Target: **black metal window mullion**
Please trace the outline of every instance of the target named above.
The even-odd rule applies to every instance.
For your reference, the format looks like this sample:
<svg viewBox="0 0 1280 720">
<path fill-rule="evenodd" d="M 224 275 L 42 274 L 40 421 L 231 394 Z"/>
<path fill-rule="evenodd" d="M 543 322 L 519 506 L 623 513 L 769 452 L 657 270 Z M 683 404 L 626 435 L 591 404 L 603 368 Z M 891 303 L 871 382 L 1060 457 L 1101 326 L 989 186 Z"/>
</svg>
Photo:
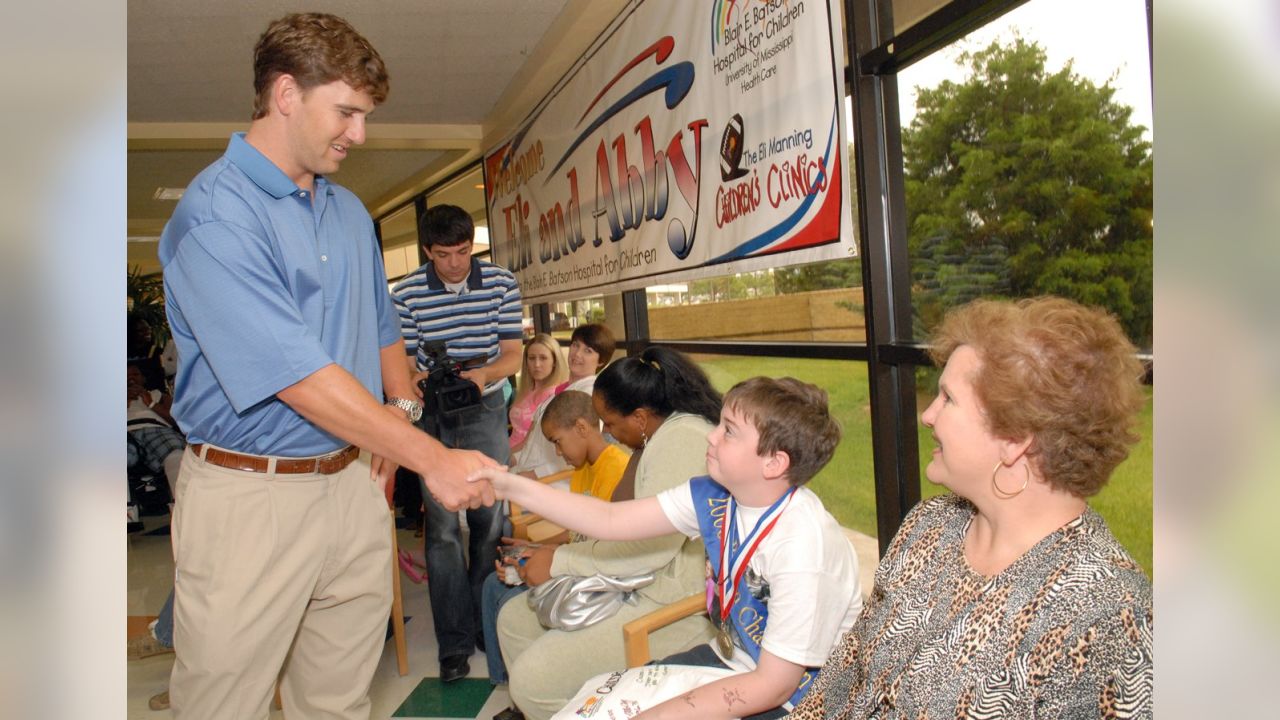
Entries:
<svg viewBox="0 0 1280 720">
<path fill-rule="evenodd" d="M 911 341 L 911 313 L 910 280 L 906 244 L 905 197 L 896 74 L 868 74 L 863 59 L 893 33 L 891 0 L 847 0 L 845 5 L 847 41 L 853 66 L 852 73 L 856 164 L 865 316 L 869 351 L 867 355 L 878 539 L 883 554 L 908 510 L 920 499 L 914 365 L 897 363 L 905 357 L 894 349 Z"/>
<path fill-rule="evenodd" d="M 651 344 L 648 318 L 647 297 L 647 291 L 643 288 L 622 293 L 625 334 L 625 344 L 628 356 L 637 354 Z"/>
</svg>

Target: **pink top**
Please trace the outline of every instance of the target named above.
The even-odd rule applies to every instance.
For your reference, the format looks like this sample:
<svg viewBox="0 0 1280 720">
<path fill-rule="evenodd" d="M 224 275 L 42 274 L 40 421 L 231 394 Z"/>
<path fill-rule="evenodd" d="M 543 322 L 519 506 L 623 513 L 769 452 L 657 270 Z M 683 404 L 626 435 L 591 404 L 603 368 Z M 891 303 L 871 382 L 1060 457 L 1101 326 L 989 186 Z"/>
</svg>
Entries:
<svg viewBox="0 0 1280 720">
<path fill-rule="evenodd" d="M 556 394 L 556 387 L 549 387 L 542 390 L 529 392 L 520 400 L 513 404 L 509 412 L 509 418 L 512 428 L 510 439 L 510 446 L 514 447 L 522 442 L 529 433 L 535 415 L 539 406 L 544 402 Z"/>
</svg>

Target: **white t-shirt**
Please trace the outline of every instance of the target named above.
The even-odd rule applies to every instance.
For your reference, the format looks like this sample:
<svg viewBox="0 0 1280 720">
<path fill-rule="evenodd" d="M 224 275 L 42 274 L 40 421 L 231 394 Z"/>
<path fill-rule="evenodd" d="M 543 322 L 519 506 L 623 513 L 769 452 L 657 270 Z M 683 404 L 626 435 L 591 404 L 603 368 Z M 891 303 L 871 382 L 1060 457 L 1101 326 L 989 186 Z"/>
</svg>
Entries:
<svg viewBox="0 0 1280 720">
<path fill-rule="evenodd" d="M 821 666 L 840 637 L 850 629 L 861 610 L 862 601 L 856 555 L 840 527 L 813 492 L 801 486 L 750 560 L 743 579 L 744 587 L 763 583 L 767 591 L 768 621 L 760 646 L 779 658 L 806 667 Z M 657 496 L 662 510 L 678 531 L 691 538 L 702 538 L 688 481 Z M 767 509 L 737 506 L 738 536 L 744 539 Z M 720 657 L 730 667 L 745 672 L 753 670 L 757 664 L 735 639 L 733 658 Z"/>
</svg>

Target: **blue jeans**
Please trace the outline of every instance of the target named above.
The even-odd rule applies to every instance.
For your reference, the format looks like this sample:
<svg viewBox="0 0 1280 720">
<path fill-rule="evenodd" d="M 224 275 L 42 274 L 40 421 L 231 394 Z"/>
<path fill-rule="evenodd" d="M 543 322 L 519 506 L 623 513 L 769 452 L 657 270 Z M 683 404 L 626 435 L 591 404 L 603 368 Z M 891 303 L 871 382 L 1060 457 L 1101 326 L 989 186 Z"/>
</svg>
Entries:
<svg viewBox="0 0 1280 720">
<path fill-rule="evenodd" d="M 174 591 L 171 589 L 161 610 L 156 623 L 153 629 L 153 633 L 158 642 L 171 649 L 174 645 L 173 635 L 174 629 L 173 613 L 174 609 Z"/>
<path fill-rule="evenodd" d="M 481 587 L 485 576 L 493 572 L 499 539 L 505 518 L 501 504 L 464 511 L 469 530 L 469 553 L 464 557 L 458 513 L 447 510 L 432 498 L 422 478 L 424 517 L 424 552 L 428 576 L 428 587 L 440 660 L 458 655 L 469 656 L 476 648 L 481 625 Z M 509 457 L 506 404 L 500 391 L 482 397 L 482 406 L 457 419 L 439 419 L 424 416 L 421 422 L 424 430 L 438 439 L 447 447 L 479 451 L 504 465 Z"/>
<path fill-rule="evenodd" d="M 495 685 L 508 683 L 507 671 L 501 654 L 496 626 L 498 613 L 502 606 L 512 599 L 528 590 L 527 585 L 510 586 L 501 581 L 496 572 L 490 572 L 483 582 L 481 607 L 482 611 L 482 625 L 486 657 L 490 682 Z"/>
</svg>

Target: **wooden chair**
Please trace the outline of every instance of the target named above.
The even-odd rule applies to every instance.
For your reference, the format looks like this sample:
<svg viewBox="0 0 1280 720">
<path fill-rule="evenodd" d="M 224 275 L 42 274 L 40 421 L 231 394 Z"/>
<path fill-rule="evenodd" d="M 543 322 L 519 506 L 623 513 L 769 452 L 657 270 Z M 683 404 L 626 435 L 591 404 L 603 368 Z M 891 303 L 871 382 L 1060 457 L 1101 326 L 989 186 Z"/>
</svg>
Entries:
<svg viewBox="0 0 1280 720">
<path fill-rule="evenodd" d="M 512 525 L 514 538 L 540 542 L 563 531 L 562 528 L 523 508 L 514 502 L 510 502 L 509 517 Z M 570 469 L 537 478 L 543 484 L 552 484 L 562 481 L 568 482 L 574 472 Z"/>
<path fill-rule="evenodd" d="M 706 613 L 706 593 L 698 593 L 672 603 L 625 624 L 622 629 L 626 663 L 628 668 L 642 666 L 651 660 L 649 641 L 649 634 L 685 618 Z"/>
<path fill-rule="evenodd" d="M 408 674 L 407 645 L 401 585 L 401 572 L 398 562 L 398 543 L 396 529 L 394 508 L 391 512 L 391 542 L 392 586 L 393 591 L 391 617 L 399 675 L 403 677 Z"/>
</svg>

